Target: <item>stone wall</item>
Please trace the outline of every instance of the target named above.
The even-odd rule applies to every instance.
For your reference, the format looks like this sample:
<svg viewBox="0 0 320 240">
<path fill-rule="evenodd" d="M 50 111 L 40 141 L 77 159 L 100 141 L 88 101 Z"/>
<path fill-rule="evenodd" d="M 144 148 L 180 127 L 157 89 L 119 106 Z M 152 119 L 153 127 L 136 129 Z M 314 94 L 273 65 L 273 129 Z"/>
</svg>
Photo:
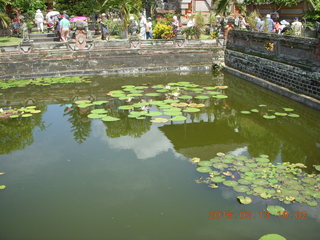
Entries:
<svg viewBox="0 0 320 240">
<path fill-rule="evenodd" d="M 115 41 L 114 43 L 110 42 L 99 42 L 91 51 L 72 51 L 65 49 L 59 49 L 49 48 L 43 49 L 39 48 L 35 51 L 26 54 L 16 51 L 0 53 L 0 79 L 29 78 L 45 76 L 92 75 L 99 74 L 141 72 L 172 71 L 209 70 L 212 64 L 213 57 L 217 58 L 221 51 L 221 47 L 217 47 L 214 42 L 210 41 L 187 42 L 182 46 L 177 46 L 174 41 L 145 41 L 137 48 L 132 48 L 128 41 Z M 219 59 L 223 62 L 223 58 Z"/>
<path fill-rule="evenodd" d="M 225 54 L 225 64 L 229 67 L 262 79 L 286 88 L 299 94 L 303 94 L 320 100 L 320 44 L 319 39 L 314 39 L 302 38 L 273 34 L 242 31 L 230 31 Z"/>
</svg>

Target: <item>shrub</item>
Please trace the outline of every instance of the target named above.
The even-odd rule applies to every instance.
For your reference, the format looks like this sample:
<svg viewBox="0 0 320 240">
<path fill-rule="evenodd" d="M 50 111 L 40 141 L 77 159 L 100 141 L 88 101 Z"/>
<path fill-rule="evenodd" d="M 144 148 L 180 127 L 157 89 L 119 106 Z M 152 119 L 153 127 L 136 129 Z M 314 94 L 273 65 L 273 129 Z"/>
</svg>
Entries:
<svg viewBox="0 0 320 240">
<path fill-rule="evenodd" d="M 161 24 L 163 23 L 158 23 L 153 30 L 153 37 L 156 39 L 168 39 L 173 37 L 173 30 L 171 25 Z"/>
</svg>

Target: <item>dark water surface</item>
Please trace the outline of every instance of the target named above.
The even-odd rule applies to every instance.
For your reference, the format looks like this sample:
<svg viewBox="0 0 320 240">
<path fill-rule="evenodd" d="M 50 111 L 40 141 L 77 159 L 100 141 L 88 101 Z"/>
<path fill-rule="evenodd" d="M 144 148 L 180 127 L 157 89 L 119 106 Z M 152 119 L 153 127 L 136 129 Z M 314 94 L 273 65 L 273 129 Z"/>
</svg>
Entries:
<svg viewBox="0 0 320 240">
<path fill-rule="evenodd" d="M 284 205 L 276 200 L 265 200 L 255 196 L 251 205 L 240 205 L 236 200 L 237 193 L 227 186 L 212 190 L 205 184 L 196 184 L 195 180 L 202 176 L 190 162 L 190 158 L 210 159 L 220 152 L 256 157 L 266 153 L 273 162 L 305 163 L 308 173 L 314 172 L 313 165 L 320 164 L 320 113 L 283 97 L 227 74 L 221 77 L 215 77 L 208 73 L 172 74 L 88 77 L 93 82 L 86 84 L 62 84 L 43 87 L 31 86 L 0 91 L 0 106 L 22 107 L 28 104 L 36 105 L 43 112 L 29 119 L 0 121 L 0 172 L 6 172 L 0 179 L 0 183 L 8 187 L 0 192 L 0 240 L 88 240 L 113 239 L 162 240 L 179 239 L 190 240 L 225 239 L 254 240 L 267 233 L 281 234 L 289 240 L 312 240 L 320 237 L 320 207 L 310 207 L 305 204 Z M 210 105 L 199 113 L 191 114 L 185 123 L 152 124 L 149 119 L 144 120 L 128 119 L 122 114 L 119 122 L 104 122 L 87 118 L 84 110 L 68 108 L 68 104 L 80 99 L 104 100 L 108 91 L 120 89 L 122 85 L 161 84 L 177 81 L 188 81 L 203 85 L 226 85 L 230 87 L 225 92 L 230 98 L 217 101 L 205 100 Z M 267 104 L 269 109 L 294 108 L 300 118 L 279 118 L 272 120 L 263 119 L 260 115 L 243 115 L 239 111 L 257 108 L 259 104 Z M 307 211 L 307 219 L 283 219 L 273 216 L 268 219 L 260 219 L 260 211 L 264 211 L 269 204 L 283 205 L 293 217 L 297 211 Z M 234 219 L 208 219 L 210 211 L 233 211 Z M 254 218 L 240 219 L 240 211 L 251 211 Z"/>
</svg>

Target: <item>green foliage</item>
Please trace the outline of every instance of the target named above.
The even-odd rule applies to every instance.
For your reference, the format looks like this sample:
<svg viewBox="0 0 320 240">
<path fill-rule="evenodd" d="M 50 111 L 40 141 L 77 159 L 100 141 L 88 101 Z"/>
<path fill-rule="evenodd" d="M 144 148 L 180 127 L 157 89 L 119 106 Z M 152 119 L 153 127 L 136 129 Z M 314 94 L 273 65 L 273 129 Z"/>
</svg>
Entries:
<svg viewBox="0 0 320 240">
<path fill-rule="evenodd" d="M 255 19 L 257 19 L 255 18 L 259 16 L 259 14 L 255 11 L 254 11 L 250 13 L 248 17 L 247 15 L 247 19 L 246 17 L 248 23 L 252 30 L 258 31 L 257 26 L 256 28 L 257 23 Z"/>
<path fill-rule="evenodd" d="M 29 17 L 33 17 L 37 9 L 41 9 L 42 10 L 46 9 L 45 0 L 15 0 L 17 1 L 12 1 L 10 4 L 15 8 L 20 8 L 22 13 L 26 13 Z"/>
<path fill-rule="evenodd" d="M 56 4 L 54 5 L 57 10 L 61 12 L 65 10 L 69 16 L 73 15 L 78 16 L 91 16 L 91 15 L 96 9 L 98 5 L 99 7 L 99 1 L 97 0 L 88 0 L 84 1 L 80 0 L 55 0 Z"/>
<path fill-rule="evenodd" d="M 168 39 L 173 37 L 173 29 L 171 25 L 161 24 L 163 23 L 158 23 L 153 30 L 153 37 L 156 39 Z"/>
</svg>

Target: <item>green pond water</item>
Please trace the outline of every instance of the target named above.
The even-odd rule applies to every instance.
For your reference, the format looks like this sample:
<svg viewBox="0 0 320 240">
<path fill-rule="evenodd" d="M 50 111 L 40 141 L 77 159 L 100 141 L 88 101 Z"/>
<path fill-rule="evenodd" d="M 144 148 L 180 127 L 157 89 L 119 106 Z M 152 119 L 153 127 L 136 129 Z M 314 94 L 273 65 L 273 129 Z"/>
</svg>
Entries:
<svg viewBox="0 0 320 240">
<path fill-rule="evenodd" d="M 71 240 L 130 239 L 143 240 L 182 239 L 186 240 L 229 239 L 254 240 L 269 232 L 279 234 L 290 240 L 309 240 L 318 239 L 320 232 L 320 218 L 319 197 L 315 207 L 300 202 L 286 204 L 276 199 L 264 199 L 259 196 L 251 196 L 252 204 L 241 205 L 236 198 L 242 194 L 218 182 L 219 189 L 211 189 L 207 184 L 198 182 L 206 178 L 209 174 L 196 172 L 198 166 L 190 161 L 196 156 L 205 161 L 214 158 L 218 152 L 253 158 L 265 153 L 272 164 L 279 164 L 283 162 L 302 163 L 306 166 L 302 171 L 316 178 L 318 173 L 313 166 L 320 164 L 320 113 L 290 100 L 230 75 L 214 76 L 210 73 L 191 73 L 177 74 L 164 74 L 134 75 L 128 76 L 86 77 L 91 83 L 56 84 L 49 86 L 30 86 L 0 90 L 0 107 L 22 108 L 32 104 L 42 111 L 24 119 L 0 119 L 0 173 L 0 184 L 7 187 L 0 191 L 0 240 Z M 228 89 L 217 89 L 221 94 L 229 96 L 224 99 L 209 98 L 205 99 L 181 100 L 180 102 L 204 104 L 198 113 L 183 113 L 186 121 L 155 123 L 149 121 L 162 116 L 141 119 L 127 118 L 128 110 L 118 110 L 118 106 L 132 104 L 107 95 L 111 90 L 120 90 L 122 85 L 150 86 L 185 81 L 204 86 L 228 86 Z M 97 108 L 112 109 L 112 117 L 120 117 L 120 121 L 110 122 L 86 117 L 94 107 L 79 108 L 73 103 L 80 100 L 110 101 Z M 280 205 L 288 211 L 289 218 L 274 216 L 264 217 L 268 205 Z M 274 119 L 264 119 L 263 115 L 271 115 L 275 112 L 284 112 L 283 108 L 292 108 L 299 118 L 278 116 Z M 164 100 L 160 97 L 135 97 L 132 103 L 142 99 Z M 242 114 L 252 109 L 258 109 L 259 113 Z M 148 111 L 160 111 L 154 104 Z M 211 211 L 215 212 L 215 219 L 210 219 Z M 232 214 L 232 218 L 226 217 L 226 213 Z M 222 217 L 217 219 L 219 211 Z"/>
</svg>

